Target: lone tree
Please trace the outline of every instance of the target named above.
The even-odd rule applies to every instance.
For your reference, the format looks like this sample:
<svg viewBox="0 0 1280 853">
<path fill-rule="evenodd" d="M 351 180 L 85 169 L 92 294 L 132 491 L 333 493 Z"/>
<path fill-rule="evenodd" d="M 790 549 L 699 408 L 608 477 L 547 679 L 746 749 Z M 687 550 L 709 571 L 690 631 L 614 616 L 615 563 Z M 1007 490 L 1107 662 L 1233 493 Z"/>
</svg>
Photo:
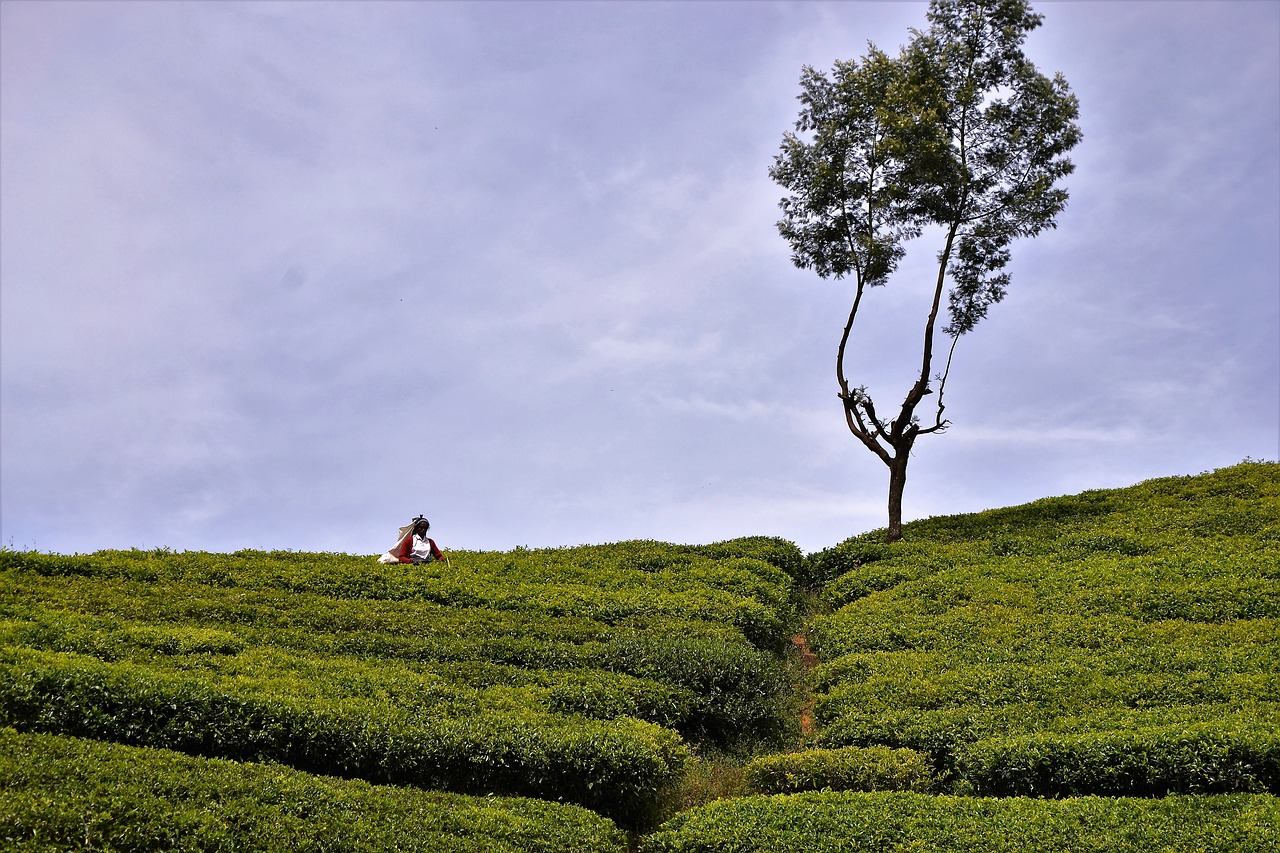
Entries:
<svg viewBox="0 0 1280 853">
<path fill-rule="evenodd" d="M 825 278 L 853 278 L 853 301 L 837 351 L 836 377 L 849 431 L 889 467 L 888 541 L 900 540 L 902 499 L 911 449 L 920 435 L 945 431 L 943 394 L 956 344 L 1007 292 L 1011 241 L 1052 227 L 1068 196 L 1057 184 L 1075 168 L 1065 154 L 1079 142 L 1078 103 L 1061 74 L 1047 79 L 1022 52 L 1023 40 L 1042 20 L 1024 0 L 930 0 L 927 32 L 917 31 L 895 59 L 871 45 L 862 61 L 837 61 L 829 76 L 806 66 L 801 73 L 801 109 L 794 132 L 787 132 L 769 175 L 790 194 L 782 199 L 779 231 L 791 244 L 793 262 Z M 852 385 L 846 375 L 846 350 L 865 290 L 886 284 L 905 253 L 904 243 L 923 234 L 928 226 L 941 242 L 924 331 L 919 373 L 892 420 L 882 417 L 865 385 Z M 949 323 L 940 331 L 951 338 L 943 368 L 935 373 L 935 335 L 944 289 L 948 292 Z M 924 425 L 916 411 L 931 393 L 934 403 L 924 409 L 932 422 Z"/>
</svg>

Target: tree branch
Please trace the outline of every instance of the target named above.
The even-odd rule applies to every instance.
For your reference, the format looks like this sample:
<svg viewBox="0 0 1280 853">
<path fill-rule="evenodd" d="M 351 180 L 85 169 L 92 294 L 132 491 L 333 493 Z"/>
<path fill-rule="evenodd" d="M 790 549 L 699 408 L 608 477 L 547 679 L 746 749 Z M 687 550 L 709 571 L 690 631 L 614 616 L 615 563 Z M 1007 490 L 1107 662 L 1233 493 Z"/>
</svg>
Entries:
<svg viewBox="0 0 1280 853">
<path fill-rule="evenodd" d="M 875 426 L 875 430 L 877 435 L 893 447 L 893 440 L 890 435 L 886 433 L 883 422 L 876 415 L 873 402 L 870 397 L 864 394 L 859 402 L 860 402 L 868 417 Z"/>
<path fill-rule="evenodd" d="M 1018 191 L 1024 184 L 1034 166 L 1030 161 L 1024 170 L 1021 178 L 1011 185 L 1010 191 L 1004 195 L 1010 200 L 994 206 L 985 210 L 980 210 L 962 219 L 962 223 L 967 225 L 989 217 L 1010 207 L 1015 199 L 1019 199 L 1022 194 Z"/>
<path fill-rule="evenodd" d="M 946 273 L 956 234 L 960 223 L 954 220 L 949 229 L 945 246 L 939 257 L 939 268 L 930 312 L 925 327 L 921 369 L 920 376 L 912 387 L 904 401 L 899 416 L 892 424 L 890 443 L 896 446 L 910 425 L 912 414 L 927 390 L 930 366 L 932 362 L 934 330 L 945 285 Z"/>
<path fill-rule="evenodd" d="M 865 398 L 850 397 L 843 397 L 847 422 L 851 431 L 864 445 L 887 465 L 892 465 L 892 458 L 886 449 L 882 447 L 868 428 L 858 407 L 859 402 L 866 404 Z M 883 430 L 875 419 L 872 413 L 867 412 L 876 427 L 876 433 L 883 436 Z"/>
<path fill-rule="evenodd" d="M 939 379 L 936 419 L 933 426 L 920 430 L 918 434 L 926 434 L 945 431 L 950 424 L 949 420 L 944 420 L 942 416 L 945 409 L 943 398 L 946 383 L 949 373 L 955 349 L 960 335 L 953 335 L 953 340 L 949 351 L 945 369 Z"/>
<path fill-rule="evenodd" d="M 860 272 L 856 278 L 856 288 L 855 297 L 838 347 L 837 356 L 836 373 L 842 399 L 849 399 L 851 394 L 844 370 L 844 364 L 847 345 L 864 290 L 864 286 Z"/>
</svg>

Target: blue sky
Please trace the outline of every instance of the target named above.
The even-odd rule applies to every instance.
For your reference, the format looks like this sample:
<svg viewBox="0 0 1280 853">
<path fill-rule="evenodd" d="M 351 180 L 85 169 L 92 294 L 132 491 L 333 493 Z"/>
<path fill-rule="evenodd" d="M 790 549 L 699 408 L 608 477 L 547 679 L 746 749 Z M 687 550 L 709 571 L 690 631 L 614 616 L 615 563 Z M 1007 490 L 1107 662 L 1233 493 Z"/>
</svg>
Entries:
<svg viewBox="0 0 1280 853">
<path fill-rule="evenodd" d="M 381 551 L 408 517 L 426 512 L 444 548 L 505 549 L 647 538 L 702 543 L 755 533 L 782 536 L 812 551 L 885 524 L 886 469 L 846 432 L 832 368 L 851 288 L 791 267 L 768 167 L 796 117 L 799 69 L 864 55 L 868 40 L 891 51 L 926 21 L 924 3 L 612 2 L 142 3 L 0 2 L 0 538 L 5 546 L 74 553 L 113 547 Z M 1280 456 L 1280 2 L 1080 2 L 1036 4 L 1046 21 L 1026 47 L 1043 72 L 1062 71 L 1080 99 L 1083 135 L 1059 228 L 1015 245 L 1010 294 L 959 346 L 948 389 L 949 432 L 918 442 L 904 501 L 907 518 L 970 511 Z M 903 396 L 916 359 L 934 246 L 922 238 L 890 284 L 867 299 L 851 377 L 884 399 Z"/>
</svg>

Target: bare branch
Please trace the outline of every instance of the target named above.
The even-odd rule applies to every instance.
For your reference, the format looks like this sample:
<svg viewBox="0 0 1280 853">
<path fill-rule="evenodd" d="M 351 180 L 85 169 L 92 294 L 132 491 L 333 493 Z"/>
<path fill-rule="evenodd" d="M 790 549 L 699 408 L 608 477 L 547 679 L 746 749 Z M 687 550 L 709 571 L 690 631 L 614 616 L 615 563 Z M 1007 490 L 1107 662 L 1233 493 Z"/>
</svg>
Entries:
<svg viewBox="0 0 1280 853">
<path fill-rule="evenodd" d="M 951 366 L 955 348 L 959 339 L 959 335 L 954 335 L 949 352 L 945 368 L 939 379 L 939 384 L 937 392 L 937 408 L 934 426 L 920 430 L 920 434 L 939 433 L 944 432 L 950 424 L 950 420 L 945 420 L 942 416 L 945 409 L 943 398 L 946 383 Z"/>
<path fill-rule="evenodd" d="M 886 432 L 884 422 L 877 417 L 875 411 L 873 402 L 869 396 L 864 393 L 860 402 L 868 417 L 875 426 L 875 430 L 877 435 L 892 446 L 893 440 L 888 432 Z"/>
<path fill-rule="evenodd" d="M 858 404 L 865 401 L 845 398 L 846 419 L 849 424 L 851 432 L 872 452 L 876 455 L 887 465 L 892 465 L 892 457 L 886 449 L 877 441 L 876 437 L 868 428 L 862 414 L 858 409 Z M 876 427 L 875 433 L 884 436 L 883 430 L 875 419 L 872 413 L 867 412 Z M 853 426 L 856 420 L 857 427 Z"/>
</svg>

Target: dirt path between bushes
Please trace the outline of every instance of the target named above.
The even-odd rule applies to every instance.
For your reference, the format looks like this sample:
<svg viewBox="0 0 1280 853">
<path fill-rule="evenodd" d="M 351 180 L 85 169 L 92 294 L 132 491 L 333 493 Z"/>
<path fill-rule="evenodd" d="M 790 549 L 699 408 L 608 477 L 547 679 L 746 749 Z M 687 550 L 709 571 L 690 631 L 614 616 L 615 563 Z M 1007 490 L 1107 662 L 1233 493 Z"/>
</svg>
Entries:
<svg viewBox="0 0 1280 853">
<path fill-rule="evenodd" d="M 791 641 L 798 653 L 803 671 L 807 672 L 817 665 L 817 658 L 808 645 L 806 638 L 803 634 L 796 634 Z M 806 698 L 800 714 L 800 724 L 802 736 L 808 737 L 813 734 L 814 728 L 813 714 L 814 698 L 805 687 Z"/>
</svg>

